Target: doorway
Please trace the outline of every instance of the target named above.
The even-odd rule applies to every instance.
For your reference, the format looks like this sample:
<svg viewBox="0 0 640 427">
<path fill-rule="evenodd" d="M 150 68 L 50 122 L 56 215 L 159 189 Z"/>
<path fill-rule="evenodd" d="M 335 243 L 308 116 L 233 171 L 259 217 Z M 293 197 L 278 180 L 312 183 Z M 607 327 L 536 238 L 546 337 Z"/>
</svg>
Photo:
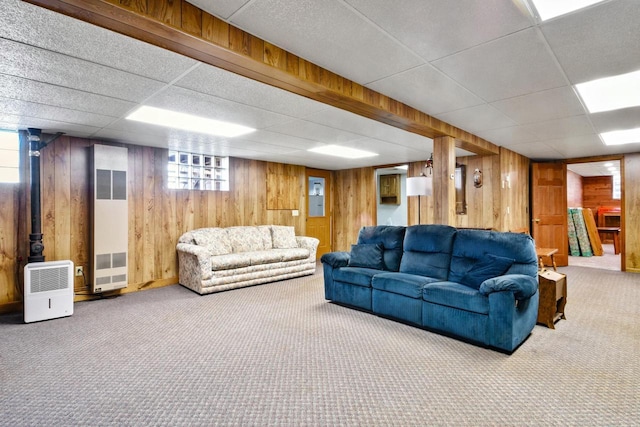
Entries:
<svg viewBox="0 0 640 427">
<path fill-rule="evenodd" d="M 376 189 L 377 225 L 407 226 L 408 222 L 408 212 L 406 192 L 406 178 L 408 169 L 408 165 L 399 165 L 399 166 L 376 169 Z"/>
<path fill-rule="evenodd" d="M 622 186 L 621 169 L 621 160 L 616 159 L 610 160 L 567 164 L 567 208 L 582 208 L 591 214 L 598 230 L 598 234 L 602 248 L 602 255 L 595 255 L 595 250 L 592 256 L 585 256 L 574 249 L 573 253 L 569 249 L 569 265 L 614 270 L 620 271 L 622 263 L 620 240 L 622 222 L 621 195 Z"/>
<path fill-rule="evenodd" d="M 306 221 L 306 235 L 317 238 L 320 242 L 317 251 L 317 260 L 325 253 L 331 252 L 332 244 L 331 188 L 331 172 L 326 170 L 306 169 L 306 192 L 308 201 Z"/>
</svg>

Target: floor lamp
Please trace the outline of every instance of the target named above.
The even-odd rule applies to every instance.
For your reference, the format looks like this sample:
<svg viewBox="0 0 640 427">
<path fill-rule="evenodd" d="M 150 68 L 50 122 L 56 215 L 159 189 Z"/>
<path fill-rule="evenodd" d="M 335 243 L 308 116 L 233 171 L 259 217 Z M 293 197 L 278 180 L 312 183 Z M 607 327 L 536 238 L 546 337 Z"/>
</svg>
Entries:
<svg viewBox="0 0 640 427">
<path fill-rule="evenodd" d="M 432 193 L 432 178 L 422 175 L 417 177 L 407 177 L 406 182 L 407 196 L 418 196 L 418 224 L 421 224 L 421 214 L 420 216 L 421 203 L 420 196 L 430 196 Z"/>
</svg>

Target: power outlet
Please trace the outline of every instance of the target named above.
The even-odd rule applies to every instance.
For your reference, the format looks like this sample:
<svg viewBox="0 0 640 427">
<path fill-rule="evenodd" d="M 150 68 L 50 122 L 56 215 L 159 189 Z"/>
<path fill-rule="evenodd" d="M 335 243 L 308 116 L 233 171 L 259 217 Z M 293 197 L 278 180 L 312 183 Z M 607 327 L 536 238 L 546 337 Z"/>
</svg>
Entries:
<svg viewBox="0 0 640 427">
<path fill-rule="evenodd" d="M 75 269 L 75 276 L 83 276 L 83 267 L 81 266 L 76 266 Z"/>
</svg>

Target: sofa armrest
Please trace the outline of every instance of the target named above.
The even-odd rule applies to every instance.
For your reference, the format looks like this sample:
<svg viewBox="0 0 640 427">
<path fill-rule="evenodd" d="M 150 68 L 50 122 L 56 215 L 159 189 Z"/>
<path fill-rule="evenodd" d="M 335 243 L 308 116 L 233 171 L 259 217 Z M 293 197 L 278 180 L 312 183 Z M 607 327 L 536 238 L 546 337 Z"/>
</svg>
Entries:
<svg viewBox="0 0 640 427">
<path fill-rule="evenodd" d="M 210 279 L 213 276 L 210 251 L 204 247 L 196 245 L 184 243 L 178 243 L 176 247 L 178 254 L 180 280 L 189 280 L 198 281 Z"/>
<path fill-rule="evenodd" d="M 538 288 L 538 282 L 536 278 L 527 275 L 519 274 L 508 274 L 491 278 L 486 280 L 480 285 L 479 292 L 485 295 L 488 295 L 495 292 L 508 291 L 512 292 L 516 300 L 524 300 L 529 298 L 535 294 Z"/>
<path fill-rule="evenodd" d="M 310 254 L 310 259 L 315 260 L 318 246 L 320 241 L 317 238 L 305 236 L 296 236 L 296 240 L 299 248 L 304 248 L 309 250 Z"/>
<path fill-rule="evenodd" d="M 349 262 L 350 258 L 350 252 L 333 252 L 322 255 L 321 260 L 322 263 L 329 265 L 334 268 L 338 268 L 347 266 Z"/>
</svg>

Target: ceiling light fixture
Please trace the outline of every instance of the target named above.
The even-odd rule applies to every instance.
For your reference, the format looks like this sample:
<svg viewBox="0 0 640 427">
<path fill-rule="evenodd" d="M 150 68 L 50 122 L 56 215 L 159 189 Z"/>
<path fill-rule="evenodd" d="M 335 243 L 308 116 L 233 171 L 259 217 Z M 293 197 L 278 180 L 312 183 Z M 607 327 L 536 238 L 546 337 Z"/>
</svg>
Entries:
<svg viewBox="0 0 640 427">
<path fill-rule="evenodd" d="M 640 143 L 640 128 L 631 129 L 614 131 L 601 133 L 600 136 L 602 140 L 605 145 L 618 145 L 634 143 Z"/>
<path fill-rule="evenodd" d="M 593 4 L 600 2 L 604 0 L 532 0 L 533 3 L 542 21 L 548 20 L 558 16 L 562 15 L 584 8 Z"/>
<path fill-rule="evenodd" d="M 337 145 L 327 145 L 319 147 L 310 149 L 308 151 L 317 153 L 322 154 L 335 156 L 345 158 L 354 159 L 370 157 L 378 156 L 378 154 L 376 153 L 366 151 Z"/>
<path fill-rule="evenodd" d="M 234 137 L 250 133 L 257 130 L 249 127 L 193 115 L 149 106 L 142 106 L 127 116 L 126 119 L 136 121 L 183 130 L 226 137 Z"/>
<path fill-rule="evenodd" d="M 590 113 L 594 113 L 614 110 L 636 106 L 640 106 L 640 70 L 629 73 L 594 80 L 575 85 L 575 87 Z"/>
</svg>

